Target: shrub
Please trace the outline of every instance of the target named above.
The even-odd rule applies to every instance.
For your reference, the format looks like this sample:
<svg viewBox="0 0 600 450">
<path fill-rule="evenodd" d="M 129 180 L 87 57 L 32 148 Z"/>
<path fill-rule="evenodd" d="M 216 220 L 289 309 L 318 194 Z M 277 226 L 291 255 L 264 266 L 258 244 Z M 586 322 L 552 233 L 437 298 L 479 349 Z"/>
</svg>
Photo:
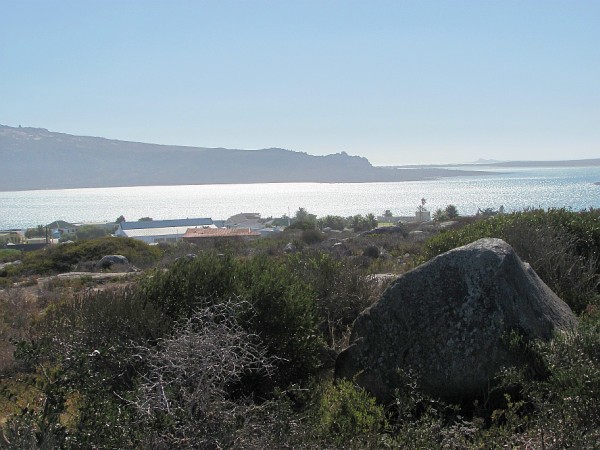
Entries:
<svg viewBox="0 0 600 450">
<path fill-rule="evenodd" d="M 375 398 L 371 396 L 365 391 L 346 380 L 342 380 L 336 384 L 327 386 L 320 399 L 317 415 L 319 428 L 324 437 L 333 441 L 336 446 L 362 447 L 374 445 L 379 439 L 378 433 L 386 427 L 385 413 L 383 407 L 377 404 Z"/>
<path fill-rule="evenodd" d="M 351 226 L 355 232 L 362 232 L 371 230 L 377 227 L 377 220 L 373 214 L 370 213 L 364 216 L 360 215 L 356 215 L 348 219 Z"/>
<path fill-rule="evenodd" d="M 317 224 L 320 229 L 329 228 L 340 231 L 343 230 L 349 226 L 349 222 L 346 218 L 339 216 L 335 216 L 329 215 L 324 217 L 317 220 Z"/>
<path fill-rule="evenodd" d="M 537 383 L 531 382 L 525 383 L 524 397 L 533 404 L 538 412 L 536 420 L 547 432 L 546 440 L 555 443 L 556 448 L 591 448 L 599 442 L 600 434 L 600 405 L 598 401 L 600 397 L 600 313 L 594 312 L 590 315 L 584 315 L 576 331 L 557 335 L 553 341 L 547 343 L 541 342 L 536 343 L 537 349 L 550 373 L 549 377 Z"/>
<path fill-rule="evenodd" d="M 25 379 L 28 372 L 29 382 L 39 389 L 38 404 L 25 407 L 14 419 L 15 433 L 34 432 L 38 442 L 54 441 L 53 448 L 122 448 L 135 446 L 134 441 L 135 432 L 131 425 L 133 411 L 127 397 L 134 386 L 139 372 L 143 372 L 144 361 L 135 355 L 135 345 L 150 345 L 167 332 L 170 325 L 156 308 L 135 296 L 132 289 L 91 292 L 51 305 L 33 328 L 31 340 L 19 342 L 15 355 Z"/>
<path fill-rule="evenodd" d="M 82 261 L 97 260 L 106 255 L 115 254 L 123 255 L 133 264 L 139 267 L 147 267 L 155 263 L 161 257 L 161 251 L 156 247 L 148 245 L 140 241 L 128 238 L 119 238 L 107 237 L 105 238 L 95 239 L 74 243 L 62 244 L 48 247 L 42 250 L 26 253 L 22 264 L 18 269 L 19 273 L 32 274 L 40 274 L 66 272 L 71 270 L 75 265 Z"/>
<path fill-rule="evenodd" d="M 231 387 L 240 383 L 245 376 L 268 376 L 273 368 L 273 362 L 266 354 L 266 349 L 260 344 L 258 336 L 250 334 L 237 322 L 238 311 L 249 307 L 242 302 L 233 301 L 210 306 L 197 311 L 187 320 L 176 327 L 172 335 L 159 341 L 158 347 L 143 347 L 138 350 L 147 363 L 149 371 L 143 377 L 135 403 L 152 439 L 152 447 L 173 448 L 185 442 L 187 447 L 200 448 L 233 447 L 236 428 L 240 426 L 238 418 L 247 412 L 243 401 L 239 402 L 233 401 L 230 394 Z"/>
<path fill-rule="evenodd" d="M 363 250 L 363 255 L 370 258 L 375 259 L 376 259 L 380 256 L 380 252 L 379 248 L 375 245 L 370 245 Z"/>
<path fill-rule="evenodd" d="M 316 227 L 316 223 L 312 221 L 304 220 L 295 220 L 291 225 L 286 228 L 290 229 L 303 230 L 303 231 L 310 230 L 314 230 Z"/>
<path fill-rule="evenodd" d="M 76 240 L 85 240 L 104 237 L 112 233 L 104 227 L 92 225 L 81 225 L 75 233 Z M 113 232 L 116 231 L 117 226 L 115 225 L 112 231 Z"/>
<path fill-rule="evenodd" d="M 8 262 L 16 260 L 21 256 L 21 251 L 13 249 L 1 249 L 0 247 L 0 262 Z"/>
<path fill-rule="evenodd" d="M 32 318 L 39 310 L 34 299 L 27 295 L 23 289 L 19 288 L 10 288 L 0 291 L 0 371 L 8 369 L 12 367 L 13 363 L 14 342 L 27 338 L 29 333 L 29 325 Z"/>
<path fill-rule="evenodd" d="M 32 332 L 33 337 L 30 343 L 20 348 L 21 356 L 40 356 L 43 360 L 60 364 L 63 370 L 69 373 L 69 380 L 89 390 L 99 388 L 119 391 L 131 384 L 134 375 L 128 367 L 132 343 L 142 344 L 155 341 L 169 331 L 170 325 L 160 310 L 140 297 L 132 287 L 120 289 L 110 289 L 99 291 L 87 291 L 49 306 L 42 317 L 34 326 Z"/>
<path fill-rule="evenodd" d="M 301 240 L 308 245 L 311 245 L 319 243 L 323 241 L 324 237 L 322 233 L 319 230 L 315 229 L 312 229 L 308 230 L 304 230 L 301 235 Z"/>
<path fill-rule="evenodd" d="M 460 229 L 443 232 L 427 241 L 424 247 L 424 258 L 430 258 L 441 253 L 484 237 L 493 237 L 500 238 L 511 244 L 519 256 L 530 264 L 542 279 L 566 302 L 577 312 L 581 312 L 590 303 L 598 303 L 598 285 L 600 281 L 600 264 L 598 258 L 600 254 L 600 210 L 574 212 L 562 209 L 532 210 L 498 216 L 468 225 Z"/>
<path fill-rule="evenodd" d="M 318 350 L 321 345 L 314 308 L 314 301 L 308 286 L 284 266 L 271 259 L 259 257 L 243 260 L 236 259 L 229 255 L 220 256 L 214 253 L 201 255 L 192 261 L 179 260 L 165 272 L 155 271 L 141 283 L 140 295 L 159 308 L 174 321 L 190 317 L 197 309 L 220 303 L 235 296 L 247 301 L 253 312 L 246 311 L 241 318 L 245 330 L 260 336 L 267 347 L 270 355 L 278 357 L 278 382 L 285 384 L 306 379 L 319 367 Z"/>
<path fill-rule="evenodd" d="M 290 255 L 287 259 L 288 268 L 295 273 L 297 277 L 305 281 L 312 290 L 315 301 L 315 308 L 320 322 L 321 332 L 326 338 L 329 346 L 335 349 L 341 349 L 346 343 L 350 326 L 359 314 L 376 300 L 383 291 L 384 286 L 370 281 L 365 275 L 362 270 L 349 259 L 338 258 L 326 253 L 314 251 L 309 251 Z"/>
</svg>

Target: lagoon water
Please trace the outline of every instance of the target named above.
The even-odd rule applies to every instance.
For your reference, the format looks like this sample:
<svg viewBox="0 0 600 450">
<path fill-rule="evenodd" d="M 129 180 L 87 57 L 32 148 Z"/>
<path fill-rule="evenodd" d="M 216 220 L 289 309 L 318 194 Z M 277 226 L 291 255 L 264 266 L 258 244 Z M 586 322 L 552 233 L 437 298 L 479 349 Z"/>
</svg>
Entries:
<svg viewBox="0 0 600 450">
<path fill-rule="evenodd" d="M 450 204 L 456 205 L 461 215 L 475 214 L 479 209 L 504 207 L 507 212 L 530 207 L 564 207 L 579 210 L 591 207 L 600 208 L 600 184 L 600 167 L 574 168 L 526 168 L 494 170 L 494 174 L 413 182 L 383 183 L 293 183 L 225 185 L 157 186 L 0 192 L 0 229 L 31 227 L 60 219 L 76 223 L 114 221 L 121 215 L 132 221 L 147 216 L 157 219 L 208 217 L 215 219 L 225 219 L 238 212 L 259 212 L 264 217 L 292 214 L 301 206 L 311 213 L 321 216 L 329 214 L 345 216 L 370 213 L 381 214 L 388 208 L 396 215 L 413 215 L 422 198 L 427 200 L 426 207 L 432 211 Z"/>
</svg>

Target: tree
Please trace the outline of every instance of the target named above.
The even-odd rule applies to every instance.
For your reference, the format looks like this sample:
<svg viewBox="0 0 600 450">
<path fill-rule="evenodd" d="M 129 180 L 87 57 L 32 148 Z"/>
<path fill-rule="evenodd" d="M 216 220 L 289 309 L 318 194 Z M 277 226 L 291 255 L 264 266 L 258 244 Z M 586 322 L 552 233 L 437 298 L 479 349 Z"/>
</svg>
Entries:
<svg viewBox="0 0 600 450">
<path fill-rule="evenodd" d="M 143 217 L 137 220 L 140 222 L 151 221 L 152 221 L 154 220 L 150 217 Z"/>
<path fill-rule="evenodd" d="M 448 220 L 448 216 L 445 210 L 443 210 L 439 208 L 434 212 L 432 217 L 435 222 L 442 222 Z"/>
<path fill-rule="evenodd" d="M 115 223 L 119 224 L 126 221 L 125 217 L 122 215 L 121 215 L 116 219 Z"/>
<path fill-rule="evenodd" d="M 351 226 L 355 232 L 359 232 L 368 231 L 372 229 L 377 227 L 377 221 L 375 217 L 371 212 L 365 216 L 360 215 L 356 215 L 348 219 L 350 220 Z"/>
<path fill-rule="evenodd" d="M 75 234 L 77 240 L 93 239 L 105 236 L 110 232 L 102 227 L 91 225 L 83 225 L 78 228 Z"/>
<path fill-rule="evenodd" d="M 43 225 L 39 225 L 35 228 L 30 228 L 26 230 L 25 235 L 26 238 L 43 237 L 45 237 L 46 233 L 46 229 Z"/>
<path fill-rule="evenodd" d="M 318 220 L 318 226 L 320 229 L 329 228 L 336 230 L 342 230 L 348 226 L 348 221 L 346 218 L 339 216 L 328 215 L 324 217 L 319 219 Z"/>
<path fill-rule="evenodd" d="M 291 220 L 288 216 L 284 214 L 282 217 L 272 219 L 271 224 L 274 226 L 289 226 L 291 222 Z"/>
<path fill-rule="evenodd" d="M 482 210 L 481 208 L 478 208 L 477 216 L 490 217 L 494 216 L 499 213 L 493 208 L 489 207 Z"/>
<path fill-rule="evenodd" d="M 296 213 L 295 215 L 295 219 L 299 221 L 303 221 L 308 219 L 309 215 L 306 209 L 302 207 L 300 207 Z"/>
<path fill-rule="evenodd" d="M 392 218 L 393 216 L 393 212 L 392 214 L 391 210 L 388 209 L 384 211 L 383 217 L 384 217 L 388 219 Z"/>
<path fill-rule="evenodd" d="M 446 205 L 445 212 L 448 219 L 453 219 L 458 217 L 459 215 L 458 210 L 456 206 L 452 204 Z"/>
<path fill-rule="evenodd" d="M 295 228 L 304 229 L 313 229 L 316 227 L 317 221 L 316 215 L 308 213 L 305 208 L 300 207 L 295 215 L 294 223 L 293 224 Z"/>
</svg>

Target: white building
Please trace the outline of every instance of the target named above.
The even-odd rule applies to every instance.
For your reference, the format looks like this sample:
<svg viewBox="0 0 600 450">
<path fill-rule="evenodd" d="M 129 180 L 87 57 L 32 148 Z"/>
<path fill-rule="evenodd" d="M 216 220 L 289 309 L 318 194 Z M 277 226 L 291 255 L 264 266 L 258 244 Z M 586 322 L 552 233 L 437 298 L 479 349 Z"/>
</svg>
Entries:
<svg viewBox="0 0 600 450">
<path fill-rule="evenodd" d="M 151 244 L 165 242 L 175 242 L 181 239 L 188 229 L 193 228 L 217 228 L 211 218 L 197 218 L 194 219 L 160 220 L 129 222 L 124 221 L 120 223 L 115 235 L 121 237 L 128 237 L 142 241 Z"/>
</svg>

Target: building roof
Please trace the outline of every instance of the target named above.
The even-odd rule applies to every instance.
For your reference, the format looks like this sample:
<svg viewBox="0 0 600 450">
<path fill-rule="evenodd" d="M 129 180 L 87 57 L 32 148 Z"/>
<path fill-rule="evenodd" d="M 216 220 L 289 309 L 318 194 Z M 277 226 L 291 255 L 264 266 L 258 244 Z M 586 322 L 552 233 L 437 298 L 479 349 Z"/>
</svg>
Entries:
<svg viewBox="0 0 600 450">
<path fill-rule="evenodd" d="M 120 227 L 123 231 L 138 229 L 150 229 L 174 227 L 184 227 L 207 226 L 213 225 L 213 222 L 211 218 L 194 218 L 192 219 L 160 220 L 130 222 L 125 221 L 120 223 Z"/>
<path fill-rule="evenodd" d="M 157 228 L 135 229 L 124 230 L 123 232 L 125 236 L 133 238 L 136 237 L 149 237 L 154 236 L 159 237 L 176 236 L 183 237 L 189 229 L 196 229 L 185 226 L 182 227 L 165 227 Z M 199 231 L 203 228 L 198 228 Z"/>
<path fill-rule="evenodd" d="M 242 229 L 238 228 L 234 229 L 216 228 L 190 228 L 183 236 L 184 239 L 191 238 L 202 238 L 225 237 L 239 237 L 260 236 L 260 233 L 253 231 L 249 229 Z"/>
</svg>

